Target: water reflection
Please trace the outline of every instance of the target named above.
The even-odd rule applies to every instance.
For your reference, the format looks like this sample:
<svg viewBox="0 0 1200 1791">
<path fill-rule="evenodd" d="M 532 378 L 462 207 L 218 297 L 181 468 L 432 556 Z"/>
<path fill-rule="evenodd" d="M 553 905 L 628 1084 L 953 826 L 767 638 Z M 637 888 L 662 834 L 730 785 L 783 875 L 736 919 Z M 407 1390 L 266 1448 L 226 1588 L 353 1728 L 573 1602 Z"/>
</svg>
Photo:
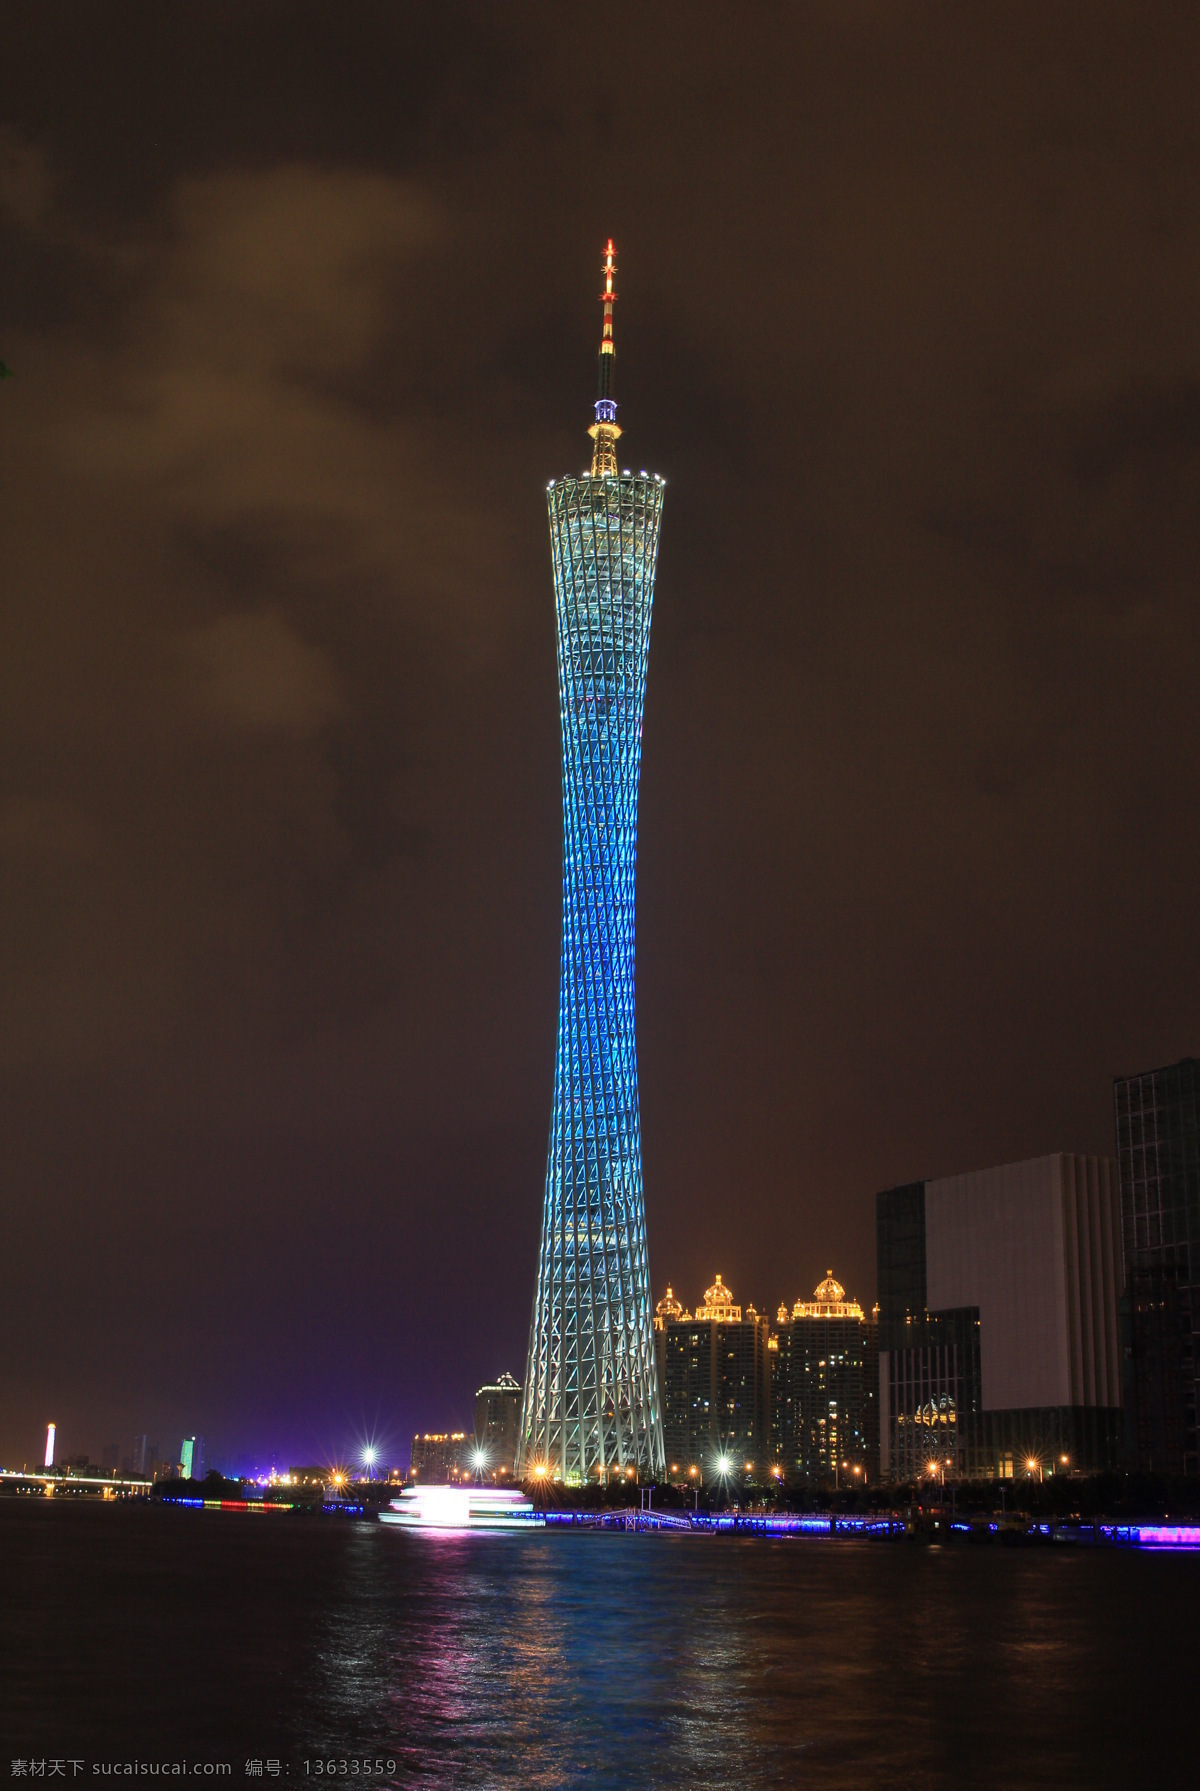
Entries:
<svg viewBox="0 0 1200 1791">
<path fill-rule="evenodd" d="M 403 1786 L 811 1787 L 874 1781 L 900 1787 L 1194 1785 L 1194 1614 L 1200 1595 L 1200 1558 L 1047 1548 L 1023 1554 L 992 1546 L 569 1534 L 433 1537 L 316 1520 L 291 1523 L 163 1510 L 6 1509 L 0 1500 L 0 1721 L 14 1757 L 290 1759 L 293 1782 L 318 1783 L 304 1759 L 396 1758 Z"/>
<path fill-rule="evenodd" d="M 1112 1644 L 1120 1620 L 1114 1607 L 1132 1566 L 1142 1575 L 1152 1564 L 1107 1556 L 1014 1559 L 999 1550 L 916 1550 L 900 1545 L 586 1535 L 438 1538 L 363 1530 L 354 1537 L 344 1598 L 329 1617 L 317 1655 L 316 1740 L 335 1753 L 391 1751 L 412 1785 L 645 1786 L 824 1786 L 874 1772 L 903 1785 L 1076 1783 L 1090 1725 L 1111 1735 Z M 1114 1782 L 1102 1749 L 1090 1770 L 1090 1783 Z"/>
</svg>

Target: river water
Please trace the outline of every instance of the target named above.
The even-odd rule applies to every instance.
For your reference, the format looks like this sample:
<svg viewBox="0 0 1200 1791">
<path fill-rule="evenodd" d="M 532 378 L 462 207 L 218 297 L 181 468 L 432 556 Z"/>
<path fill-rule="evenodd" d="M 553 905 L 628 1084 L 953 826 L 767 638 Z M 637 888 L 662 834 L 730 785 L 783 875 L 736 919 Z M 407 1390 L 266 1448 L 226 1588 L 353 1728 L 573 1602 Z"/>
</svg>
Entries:
<svg viewBox="0 0 1200 1791">
<path fill-rule="evenodd" d="M 436 1538 L 366 1523 L 11 1499 L 0 1501 L 0 1777 L 17 1761 L 67 1763 L 59 1777 L 98 1780 L 110 1765 L 229 1763 L 232 1778 L 315 1783 L 333 1776 L 433 1787 L 848 1787 L 1200 1785 L 1200 1698 L 1197 1694 L 1200 1557 L 1075 1548 L 925 1547 L 904 1542 L 563 1533 Z"/>
</svg>

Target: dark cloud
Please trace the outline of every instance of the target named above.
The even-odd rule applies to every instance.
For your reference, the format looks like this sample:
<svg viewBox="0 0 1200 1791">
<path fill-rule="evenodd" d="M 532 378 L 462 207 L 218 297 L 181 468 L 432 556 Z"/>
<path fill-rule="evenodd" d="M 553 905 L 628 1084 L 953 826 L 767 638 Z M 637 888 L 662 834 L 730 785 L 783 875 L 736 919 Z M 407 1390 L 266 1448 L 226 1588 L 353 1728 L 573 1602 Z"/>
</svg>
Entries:
<svg viewBox="0 0 1200 1791">
<path fill-rule="evenodd" d="M 612 11 L 606 32 L 553 11 L 296 7 L 11 8 L 8 14 L 0 192 L 0 452 L 5 574 L 0 619 L 0 895 L 5 933 L 0 1158 L 10 1214 L 0 1294 L 9 1323 L 0 1453 L 21 1458 L 50 1411 L 83 1448 L 136 1426 L 309 1453 L 379 1406 L 397 1430 L 465 1413 L 476 1380 L 524 1358 L 552 1074 L 559 888 L 557 715 L 544 482 L 587 459 L 598 245 L 611 230 L 621 250 L 618 383 L 630 459 L 668 477 L 645 732 L 639 932 L 640 1043 L 652 1273 L 698 1292 L 718 1265 L 743 1297 L 790 1300 L 831 1265 L 858 1296 L 872 1292 L 872 1193 L 886 1183 L 1057 1148 L 1109 1149 L 1109 1077 L 1195 1049 L 1197 737 L 1197 30 L 1120 5 L 986 16 L 940 5 Z"/>
</svg>

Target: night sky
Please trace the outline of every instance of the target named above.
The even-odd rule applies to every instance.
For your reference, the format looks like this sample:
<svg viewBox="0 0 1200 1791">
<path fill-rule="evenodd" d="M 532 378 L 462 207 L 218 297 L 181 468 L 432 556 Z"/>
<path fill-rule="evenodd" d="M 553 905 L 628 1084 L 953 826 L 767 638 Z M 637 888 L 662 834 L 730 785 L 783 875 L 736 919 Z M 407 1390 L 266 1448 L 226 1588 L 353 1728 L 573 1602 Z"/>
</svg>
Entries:
<svg viewBox="0 0 1200 1791">
<path fill-rule="evenodd" d="M 1200 27 L 1191 8 L 904 5 L 530 7 L 7 4 L 0 157 L 0 496 L 1 1462 L 33 1460 L 50 1417 L 68 1456 L 146 1430 L 170 1452 L 193 1430 L 229 1462 L 327 1460 L 371 1432 L 401 1461 L 414 1428 L 470 1423 L 476 1384 L 525 1362 L 552 1091 L 561 898 L 558 711 L 545 483 L 588 464 L 603 241 L 616 238 L 622 462 L 667 478 L 646 708 L 638 911 L 639 1056 L 652 1284 L 694 1302 L 718 1268 L 742 1301 L 792 1302 L 831 1268 L 864 1304 L 874 1297 L 874 1192 L 888 1185 L 1061 1149 L 1111 1152 L 1111 1078 L 1199 1050 Z"/>
</svg>

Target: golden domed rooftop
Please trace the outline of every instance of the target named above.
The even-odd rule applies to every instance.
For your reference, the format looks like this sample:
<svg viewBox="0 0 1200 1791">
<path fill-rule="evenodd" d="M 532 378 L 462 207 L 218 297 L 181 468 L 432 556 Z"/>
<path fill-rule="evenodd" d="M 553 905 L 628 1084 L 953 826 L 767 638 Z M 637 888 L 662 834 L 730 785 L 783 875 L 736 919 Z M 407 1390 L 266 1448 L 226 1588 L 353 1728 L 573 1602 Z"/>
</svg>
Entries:
<svg viewBox="0 0 1200 1791">
<path fill-rule="evenodd" d="M 845 1289 L 828 1270 L 825 1278 L 815 1290 L 813 1300 L 806 1302 L 799 1299 L 792 1308 L 792 1318 L 845 1318 L 862 1320 L 864 1316 L 861 1306 L 855 1301 L 846 1299 Z"/>
<path fill-rule="evenodd" d="M 689 1319 L 691 1315 L 686 1312 L 681 1303 L 674 1295 L 672 1285 L 668 1284 L 665 1296 L 656 1304 L 654 1322 L 654 1330 L 664 1330 L 667 1324 Z"/>
<path fill-rule="evenodd" d="M 742 1308 L 734 1303 L 732 1291 L 725 1285 L 718 1271 L 714 1284 L 706 1290 L 704 1304 L 696 1309 L 696 1320 L 708 1319 L 731 1322 L 741 1322 Z"/>
</svg>

